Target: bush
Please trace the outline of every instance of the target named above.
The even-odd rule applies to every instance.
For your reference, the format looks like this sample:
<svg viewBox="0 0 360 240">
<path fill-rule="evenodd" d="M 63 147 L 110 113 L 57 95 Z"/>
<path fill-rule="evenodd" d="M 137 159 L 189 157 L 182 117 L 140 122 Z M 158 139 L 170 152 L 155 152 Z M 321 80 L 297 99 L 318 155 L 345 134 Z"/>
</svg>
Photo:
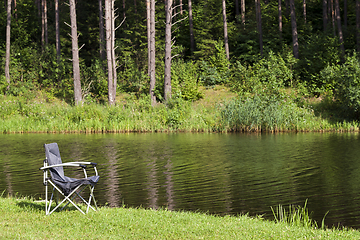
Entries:
<svg viewBox="0 0 360 240">
<path fill-rule="evenodd" d="M 293 77 L 292 71 L 287 65 L 283 59 L 280 55 L 276 55 L 272 52 L 270 52 L 268 57 L 261 60 L 253 66 L 247 66 L 241 65 L 238 61 L 233 67 L 231 73 L 231 89 L 243 95 L 248 93 L 252 95 L 253 94 L 275 96 L 278 98 L 284 98 L 285 94 L 284 90 L 286 85 L 289 86 L 291 84 Z"/>
<path fill-rule="evenodd" d="M 347 56 L 344 64 L 340 65 L 334 64 L 325 68 L 321 73 L 321 78 L 324 83 L 328 86 L 335 86 L 333 89 L 335 98 L 343 107 L 345 111 L 349 113 L 349 117 L 354 117 L 359 118 L 360 114 L 360 63 L 356 54 L 351 56 Z"/>
<path fill-rule="evenodd" d="M 199 90 L 197 80 L 198 78 L 196 65 L 192 61 L 186 62 L 182 60 L 172 62 L 172 69 L 171 67 L 172 75 L 171 79 L 172 83 L 172 92 L 174 97 L 179 97 L 183 99 L 188 101 L 192 101 L 197 100 L 203 97 L 202 93 Z"/>
</svg>

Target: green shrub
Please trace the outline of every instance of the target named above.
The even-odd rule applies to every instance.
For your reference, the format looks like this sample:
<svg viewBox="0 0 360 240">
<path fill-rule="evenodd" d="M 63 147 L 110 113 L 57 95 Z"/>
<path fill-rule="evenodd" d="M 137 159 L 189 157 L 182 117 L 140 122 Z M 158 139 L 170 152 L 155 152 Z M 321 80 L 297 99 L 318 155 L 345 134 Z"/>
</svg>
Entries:
<svg viewBox="0 0 360 240">
<path fill-rule="evenodd" d="M 233 67 L 231 73 L 231 82 L 230 86 L 232 90 L 241 94 L 253 94 L 275 96 L 280 99 L 285 97 L 285 85 L 289 86 L 293 78 L 293 74 L 291 69 L 287 65 L 287 64 L 280 55 L 276 55 L 272 52 L 270 52 L 268 57 L 261 60 L 253 66 L 245 66 L 237 62 Z"/>
<path fill-rule="evenodd" d="M 321 79 L 328 87 L 335 86 L 333 89 L 335 98 L 343 107 L 345 111 L 343 111 L 349 113 L 349 117 L 355 117 L 359 118 L 360 114 L 360 63 L 356 54 L 346 57 L 345 63 L 340 65 L 336 64 L 330 65 L 324 69 L 321 73 Z"/>
<path fill-rule="evenodd" d="M 173 97 L 179 97 L 183 99 L 188 101 L 192 101 L 197 100 L 203 97 L 202 93 L 199 90 L 198 84 L 197 82 L 198 78 L 197 71 L 197 66 L 191 61 L 185 63 L 182 59 L 177 61 L 173 61 L 171 71 L 172 78 L 171 79 L 172 85 L 172 89 Z"/>
</svg>

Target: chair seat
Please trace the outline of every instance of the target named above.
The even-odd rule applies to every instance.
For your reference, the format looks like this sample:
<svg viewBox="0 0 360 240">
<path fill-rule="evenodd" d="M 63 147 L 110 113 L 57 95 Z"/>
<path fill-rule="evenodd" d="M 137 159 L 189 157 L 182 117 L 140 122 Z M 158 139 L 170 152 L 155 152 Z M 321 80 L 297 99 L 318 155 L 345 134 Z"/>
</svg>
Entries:
<svg viewBox="0 0 360 240">
<path fill-rule="evenodd" d="M 58 178 L 55 179 L 55 178 L 52 179 L 55 184 L 58 185 L 66 197 L 67 196 L 74 190 L 74 189 L 80 185 L 90 185 L 95 186 L 96 184 L 99 180 L 99 176 L 93 176 L 86 178 L 79 179 L 67 177 L 68 176 L 64 176 L 64 179 Z"/>
</svg>

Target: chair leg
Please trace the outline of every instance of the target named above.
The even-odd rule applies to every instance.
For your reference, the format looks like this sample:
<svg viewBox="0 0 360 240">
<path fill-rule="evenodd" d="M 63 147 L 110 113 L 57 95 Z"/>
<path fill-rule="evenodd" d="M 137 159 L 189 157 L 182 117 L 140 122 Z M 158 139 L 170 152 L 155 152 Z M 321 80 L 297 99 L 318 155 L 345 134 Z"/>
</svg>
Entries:
<svg viewBox="0 0 360 240">
<path fill-rule="evenodd" d="M 69 201 L 60 209 L 60 211 L 62 210 L 70 203 L 78 210 L 82 213 L 85 214 L 73 201 L 76 196 L 78 196 L 83 202 L 87 204 L 86 214 L 87 212 L 88 214 L 89 208 L 90 208 L 96 211 L 97 207 L 96 201 L 93 193 L 94 189 L 95 188 L 89 185 L 90 193 L 89 201 L 86 201 L 82 196 L 81 198 L 80 194 L 86 187 L 86 185 L 81 185 L 79 186 L 75 189 L 67 196 L 65 196 L 62 192 L 55 184 L 50 181 L 49 181 L 52 186 L 53 186 L 53 190 L 49 202 L 48 199 L 48 194 L 47 185 L 46 188 L 46 215 L 49 215 L 59 208 L 65 201 Z M 64 199 L 59 203 L 58 202 L 58 194 L 59 194 L 63 195 Z M 56 205 L 51 211 L 51 207 L 53 199 L 56 201 Z M 94 209 L 91 205 L 91 201 L 93 201 L 96 209 Z"/>
</svg>

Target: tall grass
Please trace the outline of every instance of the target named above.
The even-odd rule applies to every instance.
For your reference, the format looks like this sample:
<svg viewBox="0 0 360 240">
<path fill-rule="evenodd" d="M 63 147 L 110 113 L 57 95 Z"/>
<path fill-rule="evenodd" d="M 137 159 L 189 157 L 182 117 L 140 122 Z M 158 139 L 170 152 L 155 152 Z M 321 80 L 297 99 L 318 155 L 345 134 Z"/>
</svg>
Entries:
<svg viewBox="0 0 360 240">
<path fill-rule="evenodd" d="M 26 101 L 19 99 L 4 100 L 0 102 L 0 133 L 7 133 L 38 132 L 82 132 L 86 133 L 101 132 L 131 132 L 135 131 L 139 132 L 190 131 L 213 131 L 213 124 L 205 119 L 215 119 L 216 111 L 209 111 L 203 108 L 193 108 L 190 103 L 181 100 L 175 100 L 166 105 L 162 104 L 152 107 L 147 99 L 133 100 L 129 100 L 125 103 L 114 106 L 103 105 L 93 103 L 80 106 L 72 106 L 63 102 L 53 103 L 49 103 L 38 101 Z"/>
<path fill-rule="evenodd" d="M 0 133 L 46 132 L 51 133 L 69 132 L 84 133 L 119 132 L 171 132 L 175 131 L 198 132 L 227 132 L 238 131 L 249 132 L 312 131 L 359 131 L 360 124 L 356 121 L 331 122 L 315 115 L 313 110 L 308 107 L 300 107 L 290 99 L 286 98 L 280 100 L 274 98 L 255 95 L 250 98 L 233 98 L 227 101 L 219 101 L 215 103 L 203 105 L 198 103 L 194 104 L 178 98 L 170 101 L 166 104 L 162 104 L 152 107 L 148 98 L 135 99 L 131 98 L 121 101 L 117 106 L 111 106 L 93 103 L 76 106 L 72 106 L 61 101 L 49 102 L 38 100 L 27 100 L 20 97 L 0 97 Z"/>
<path fill-rule="evenodd" d="M 309 228 L 318 228 L 318 224 L 316 222 L 310 218 L 310 215 L 307 208 L 307 199 L 303 207 L 299 206 L 289 205 L 288 209 L 284 208 L 281 204 L 278 205 L 275 210 L 272 206 L 271 209 L 276 223 L 286 223 L 292 226 L 304 227 Z M 322 218 L 321 229 L 325 229 L 325 218 L 327 214 L 326 213 L 323 219 Z"/>
<path fill-rule="evenodd" d="M 256 95 L 254 97 L 248 98 L 239 98 L 229 101 L 221 110 L 221 116 L 224 123 L 230 131 L 269 131 L 273 132 L 284 131 L 295 131 L 310 130 L 311 124 L 309 123 L 315 120 L 314 114 L 308 109 L 299 107 L 293 102 L 289 100 L 279 100 L 275 98 L 267 97 L 263 97 Z"/>
</svg>

